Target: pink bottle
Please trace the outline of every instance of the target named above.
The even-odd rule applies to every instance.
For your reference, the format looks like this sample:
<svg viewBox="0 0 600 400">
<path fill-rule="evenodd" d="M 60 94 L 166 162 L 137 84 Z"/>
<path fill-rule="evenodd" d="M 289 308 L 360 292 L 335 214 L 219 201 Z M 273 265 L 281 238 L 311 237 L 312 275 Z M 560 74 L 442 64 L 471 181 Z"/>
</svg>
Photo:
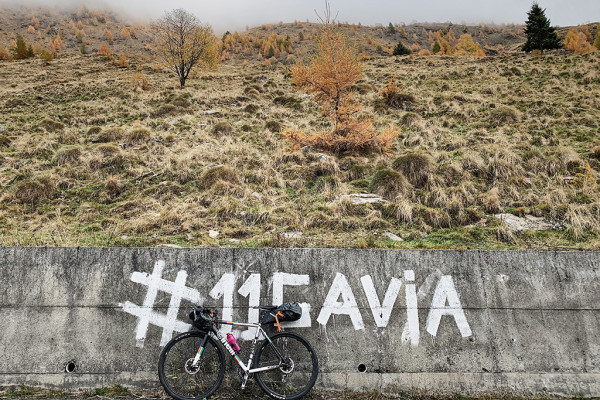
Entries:
<svg viewBox="0 0 600 400">
<path fill-rule="evenodd" d="M 240 346 L 237 343 L 236 339 L 231 333 L 227 333 L 227 339 L 229 343 L 232 347 L 236 354 L 240 352 L 241 350 Z"/>
</svg>

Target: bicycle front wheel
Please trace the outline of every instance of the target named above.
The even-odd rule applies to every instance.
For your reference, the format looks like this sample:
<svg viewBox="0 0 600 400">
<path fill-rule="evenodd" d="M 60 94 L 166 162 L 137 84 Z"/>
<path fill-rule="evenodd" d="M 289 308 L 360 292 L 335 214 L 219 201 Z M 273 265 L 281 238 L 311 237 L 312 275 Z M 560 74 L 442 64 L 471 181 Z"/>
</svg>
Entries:
<svg viewBox="0 0 600 400">
<path fill-rule="evenodd" d="M 212 337 L 209 337 L 203 350 L 198 364 L 194 365 L 193 361 L 200 347 L 206 333 L 197 331 L 191 331 L 179 335 L 174 338 L 165 346 L 160 355 L 158 369 L 159 379 L 166 392 L 175 399 L 182 400 L 201 399 L 210 396 L 220 385 L 224 377 L 225 367 L 223 352 Z"/>
<path fill-rule="evenodd" d="M 315 352 L 309 343 L 301 336 L 292 332 L 282 332 L 272 336 L 271 341 L 264 340 L 257 352 L 257 368 L 273 366 L 277 366 L 276 369 L 255 373 L 255 379 L 263 391 L 273 398 L 291 400 L 298 399 L 308 393 L 315 383 L 318 375 L 318 360 Z M 284 359 L 280 359 L 279 353 Z"/>
</svg>

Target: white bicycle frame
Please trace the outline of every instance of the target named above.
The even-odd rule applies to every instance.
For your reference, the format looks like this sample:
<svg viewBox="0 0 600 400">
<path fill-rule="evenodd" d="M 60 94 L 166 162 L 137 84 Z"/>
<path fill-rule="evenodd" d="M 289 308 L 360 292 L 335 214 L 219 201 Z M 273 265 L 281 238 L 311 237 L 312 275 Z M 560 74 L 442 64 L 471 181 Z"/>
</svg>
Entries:
<svg viewBox="0 0 600 400">
<path fill-rule="evenodd" d="M 245 379 L 250 374 L 277 369 L 283 364 L 283 356 L 275 346 L 273 347 L 279 358 L 279 363 L 275 365 L 251 369 L 254 359 L 254 355 L 257 342 L 261 334 L 272 344 L 273 343 L 260 324 L 256 323 L 245 323 L 228 321 L 216 320 L 215 324 L 227 324 L 225 325 L 252 327 L 256 328 L 255 335 L 251 345 L 251 349 L 247 365 L 243 362 L 233 349 L 224 335 L 213 324 L 209 333 L 212 337 L 218 339 L 236 361 L 244 373 Z M 204 349 L 204 347 L 200 347 L 193 361 L 193 365 L 197 365 Z"/>
</svg>

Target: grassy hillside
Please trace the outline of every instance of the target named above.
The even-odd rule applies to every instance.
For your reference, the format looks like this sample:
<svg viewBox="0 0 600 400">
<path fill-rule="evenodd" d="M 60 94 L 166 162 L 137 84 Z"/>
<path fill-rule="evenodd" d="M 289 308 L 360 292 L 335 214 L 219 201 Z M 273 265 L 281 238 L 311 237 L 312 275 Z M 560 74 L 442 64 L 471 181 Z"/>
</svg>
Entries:
<svg viewBox="0 0 600 400">
<path fill-rule="evenodd" d="M 291 85 L 283 67 L 252 64 L 244 68 L 226 66 L 191 80 L 185 90 L 175 89 L 176 80 L 168 74 L 134 62 L 127 68 L 117 68 L 100 57 L 67 56 L 44 67 L 39 60 L 0 63 L 0 183 L 2 187 L 0 244 L 79 245 L 152 245 L 166 243 L 195 246 L 217 245 L 268 246 L 432 247 L 523 248 L 553 246 L 598 247 L 599 210 L 597 176 L 600 167 L 598 55 L 581 56 L 509 57 L 490 58 L 380 57 L 364 63 L 364 78 L 355 87 L 359 99 L 366 105 L 365 112 L 381 129 L 392 122 L 401 132 L 389 154 L 336 156 L 291 149 L 278 132 L 284 128 L 319 129 L 324 123 L 317 105 Z M 557 225 L 557 230 L 516 234 L 509 232 L 492 215 L 499 212 L 543 216 Z M 385 106 L 378 93 L 393 76 L 405 94 L 397 109 Z M 388 202 L 356 206 L 343 195 L 367 191 L 382 195 Z M 132 87 L 132 78 L 141 69 L 152 88 L 146 92 Z M 406 239 L 396 243 L 381 236 L 388 231 Z M 220 233 L 210 238 L 209 229 Z"/>
<path fill-rule="evenodd" d="M 267 65 L 256 57 L 258 50 L 230 49 L 230 56 L 216 72 L 198 72 L 181 91 L 176 78 L 152 63 L 145 55 L 142 37 L 123 39 L 121 53 L 128 54 L 129 66 L 120 68 L 101 55 L 77 55 L 76 43 L 47 66 L 40 59 L 0 63 L 0 245 L 46 245 L 149 246 L 171 244 L 186 246 L 269 246 L 425 248 L 600 248 L 600 208 L 598 178 L 600 167 L 600 78 L 598 53 L 581 56 L 557 54 L 536 57 L 518 53 L 484 58 L 458 57 L 391 57 L 376 49 L 388 33 L 392 44 L 397 38 L 383 28 L 356 27 L 372 31 L 363 65 L 363 78 L 354 87 L 357 99 L 365 106 L 362 118 L 370 118 L 379 130 L 393 124 L 400 132 L 388 154 L 325 154 L 312 149 L 292 149 L 279 133 L 284 129 L 320 130 L 327 126 L 316 103 L 293 87 L 286 64 L 295 60 L 281 54 L 278 62 Z M 274 34 L 300 38 L 299 30 L 306 29 L 302 45 L 293 44 L 296 60 L 311 48 L 312 25 L 296 23 L 247 30 L 253 36 Z M 545 230 L 512 232 L 495 215 L 501 213 L 542 218 L 548 224 Z M 390 106 L 380 93 L 392 77 L 402 90 Z M 384 201 L 368 204 L 355 204 L 352 193 L 378 194 Z M 404 240 L 398 242 L 383 236 L 390 232 Z M 86 32 L 103 32 L 83 26 Z"/>
</svg>

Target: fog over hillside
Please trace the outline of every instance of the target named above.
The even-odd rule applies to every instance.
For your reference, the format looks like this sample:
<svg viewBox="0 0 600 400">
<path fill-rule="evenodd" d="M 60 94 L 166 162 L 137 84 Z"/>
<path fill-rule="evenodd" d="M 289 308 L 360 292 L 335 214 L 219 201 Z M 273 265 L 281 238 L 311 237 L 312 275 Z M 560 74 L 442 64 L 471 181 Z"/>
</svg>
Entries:
<svg viewBox="0 0 600 400">
<path fill-rule="evenodd" d="M 320 11 L 325 8 L 325 2 L 321 0 L 230 0 L 217 2 L 186 0 L 173 0 L 169 2 L 150 0 L 132 0 L 125 2 L 114 0 L 31 0 L 25 1 L 1 0 L 0 5 L 35 5 L 71 7 L 83 5 L 92 8 L 107 8 L 126 13 L 134 18 L 147 19 L 156 18 L 169 9 L 181 7 L 196 14 L 201 20 L 211 24 L 218 32 L 226 30 L 241 30 L 248 26 L 255 26 L 265 23 L 316 20 L 315 10 Z M 395 23 L 428 22 L 447 22 L 473 24 L 484 23 L 513 23 L 520 24 L 525 21 L 527 12 L 531 6 L 531 2 L 520 0 L 508 0 L 501 2 L 494 0 L 466 0 L 451 2 L 444 0 L 431 0 L 424 2 L 401 0 L 377 0 L 373 1 L 355 0 L 331 0 L 332 13 L 338 15 L 338 20 L 369 25 Z M 562 26 L 574 25 L 596 21 L 600 15 L 600 0 L 576 0 L 569 2 L 561 0 L 539 0 L 540 6 L 547 9 L 546 13 L 553 25 Z"/>
</svg>

